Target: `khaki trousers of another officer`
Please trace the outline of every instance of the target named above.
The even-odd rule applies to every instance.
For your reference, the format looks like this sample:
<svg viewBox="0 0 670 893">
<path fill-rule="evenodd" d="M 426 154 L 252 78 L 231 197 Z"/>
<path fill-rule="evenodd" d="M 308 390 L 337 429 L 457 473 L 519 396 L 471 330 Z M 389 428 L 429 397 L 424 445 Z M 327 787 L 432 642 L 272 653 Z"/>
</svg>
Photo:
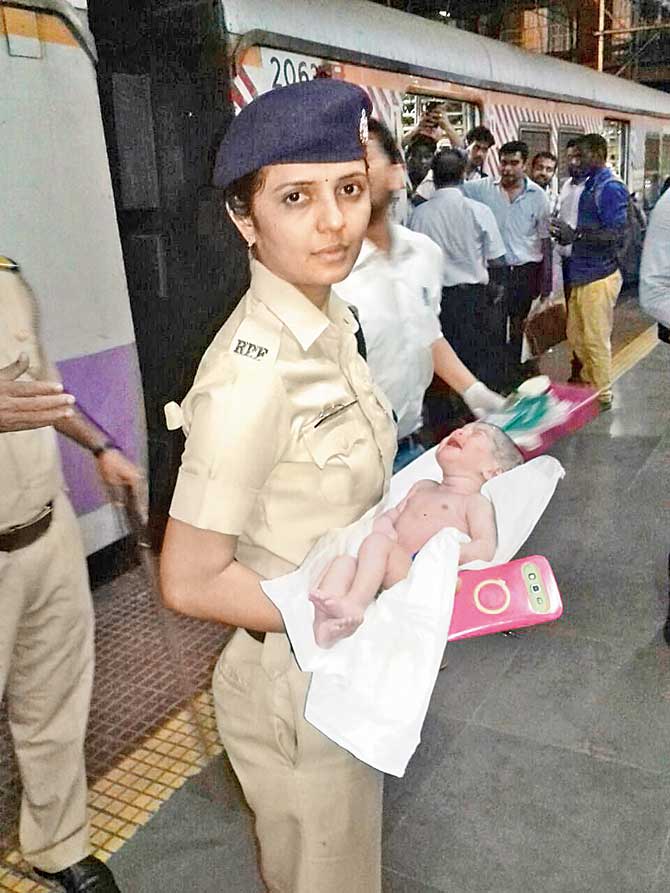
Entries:
<svg viewBox="0 0 670 893">
<path fill-rule="evenodd" d="M 608 277 L 583 285 L 575 285 L 570 288 L 570 297 L 568 306 L 567 334 L 570 347 L 582 363 L 581 378 L 585 383 L 591 384 L 599 390 L 601 400 L 609 400 L 612 396 L 611 384 L 612 380 L 611 336 L 613 325 L 613 312 L 622 284 L 622 274 L 617 270 Z"/>
<path fill-rule="evenodd" d="M 88 854 L 87 789 L 83 749 L 93 678 L 93 615 L 84 553 L 77 521 L 66 497 L 60 494 L 55 502 L 53 518 L 48 531 L 30 546 L 10 553 L 0 552 L 0 693 L 6 689 L 9 720 L 23 786 L 20 823 L 20 843 L 25 859 L 35 866 L 49 872 L 59 871 Z"/>
<path fill-rule="evenodd" d="M 303 712 L 310 675 L 301 672 L 292 656 L 287 636 L 269 633 L 263 645 L 239 629 L 223 652 L 213 675 L 213 689 L 220 736 L 256 820 L 256 832 L 261 846 L 261 871 L 270 893 L 379 893 L 381 886 L 381 826 L 383 775 L 350 755 L 306 722 Z"/>
</svg>

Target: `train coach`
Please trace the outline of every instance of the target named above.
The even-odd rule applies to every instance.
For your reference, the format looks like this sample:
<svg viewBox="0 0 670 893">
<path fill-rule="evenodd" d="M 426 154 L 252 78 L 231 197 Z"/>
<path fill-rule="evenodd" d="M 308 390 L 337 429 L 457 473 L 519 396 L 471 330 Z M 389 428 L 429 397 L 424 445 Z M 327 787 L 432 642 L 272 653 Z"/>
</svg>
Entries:
<svg viewBox="0 0 670 893">
<path fill-rule="evenodd" d="M 510 45 L 415 16 L 361 2 L 341 4 L 318 0 L 278 3 L 271 0 L 249 3 L 224 2 L 224 18 L 229 40 L 233 78 L 231 97 L 238 110 L 261 92 L 313 76 L 328 67 L 333 75 L 360 84 L 369 92 L 376 114 L 387 122 L 399 136 L 415 124 L 427 102 L 442 100 L 455 129 L 463 133 L 476 124 L 485 123 L 494 134 L 498 146 L 514 138 L 528 142 L 531 153 L 550 150 L 559 157 L 559 171 L 565 172 L 565 143 L 579 133 L 601 132 L 608 140 L 610 165 L 650 207 L 656 200 L 660 182 L 670 174 L 670 96 L 635 83 L 542 55 L 528 53 Z M 490 153 L 489 168 L 492 175 L 499 173 L 496 151 Z"/>
<path fill-rule="evenodd" d="M 93 419 L 133 460 L 143 465 L 146 440 L 140 374 L 96 81 L 96 51 L 93 39 L 78 11 L 63 0 L 36 3 L 0 2 L 0 253 L 15 260 L 39 300 L 39 328 L 52 360 L 56 362 L 67 389 L 77 396 L 79 408 Z M 126 528 L 99 481 L 91 456 L 63 437 L 60 442 L 67 485 L 82 528 L 87 553 L 94 553 L 122 537 Z"/>
</svg>

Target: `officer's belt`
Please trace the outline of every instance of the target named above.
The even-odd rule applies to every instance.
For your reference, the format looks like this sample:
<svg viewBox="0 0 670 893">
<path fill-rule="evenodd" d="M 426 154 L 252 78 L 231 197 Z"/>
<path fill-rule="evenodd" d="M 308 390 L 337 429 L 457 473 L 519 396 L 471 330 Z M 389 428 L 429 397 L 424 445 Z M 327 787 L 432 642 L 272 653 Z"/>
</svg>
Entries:
<svg viewBox="0 0 670 893">
<path fill-rule="evenodd" d="M 0 552 L 12 552 L 29 546 L 42 536 L 48 529 L 51 523 L 54 505 L 50 502 L 39 514 L 36 518 L 22 525 L 16 526 L 5 532 L 0 534 Z"/>
</svg>

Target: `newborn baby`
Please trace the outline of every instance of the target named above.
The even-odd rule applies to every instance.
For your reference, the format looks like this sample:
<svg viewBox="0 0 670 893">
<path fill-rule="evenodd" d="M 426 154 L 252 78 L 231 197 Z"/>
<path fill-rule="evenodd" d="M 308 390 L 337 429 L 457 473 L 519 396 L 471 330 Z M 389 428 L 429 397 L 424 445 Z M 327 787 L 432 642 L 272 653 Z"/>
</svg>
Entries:
<svg viewBox="0 0 670 893">
<path fill-rule="evenodd" d="M 443 474 L 443 481 L 422 480 L 415 483 L 401 502 L 375 519 L 372 532 L 361 543 L 357 558 L 345 555 L 336 557 L 326 569 L 314 591 L 309 596 L 315 608 L 314 633 L 317 644 L 325 649 L 353 633 L 363 620 L 364 611 L 381 589 L 387 589 L 406 577 L 417 553 L 434 534 L 445 528 L 455 528 L 470 536 L 470 542 L 461 545 L 459 565 L 475 560 L 492 561 L 497 545 L 497 534 L 493 506 L 479 491 L 487 480 L 522 463 L 523 459 L 511 439 L 497 427 L 478 421 L 456 430 L 439 444 L 435 456 Z"/>
</svg>

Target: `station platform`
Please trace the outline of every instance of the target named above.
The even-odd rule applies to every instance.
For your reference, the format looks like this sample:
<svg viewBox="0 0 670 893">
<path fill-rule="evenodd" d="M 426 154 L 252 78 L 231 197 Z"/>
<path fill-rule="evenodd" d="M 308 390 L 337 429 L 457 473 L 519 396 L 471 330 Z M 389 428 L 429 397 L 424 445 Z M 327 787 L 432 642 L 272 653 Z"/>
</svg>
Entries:
<svg viewBox="0 0 670 893">
<path fill-rule="evenodd" d="M 667 889 L 670 863 L 670 649 L 660 635 L 668 604 L 668 553 L 670 541 L 670 346 L 656 343 L 655 330 L 631 300 L 622 300 L 615 311 L 615 407 L 552 450 L 568 473 L 523 552 L 549 557 L 566 605 L 562 619 L 509 636 L 496 635 L 449 644 L 447 669 L 439 675 L 420 745 L 403 779 L 387 778 L 384 808 L 384 893 L 587 893 L 660 893 Z M 259 893 L 263 888 L 257 869 L 251 818 L 218 742 L 208 687 L 211 668 L 229 632 L 215 625 L 177 618 L 174 627 L 191 692 L 186 692 L 165 642 L 163 627 L 142 568 L 136 567 L 95 591 L 97 669 L 87 748 L 93 845 L 98 855 L 109 862 L 124 893 Z M 20 792 L 4 715 L 0 715 L 0 890 L 37 893 L 51 889 L 35 879 L 16 851 L 15 828 Z M 541 366 L 558 379 L 567 377 L 568 360 L 561 346 Z M 197 729 L 187 704 L 197 711 Z"/>
</svg>

